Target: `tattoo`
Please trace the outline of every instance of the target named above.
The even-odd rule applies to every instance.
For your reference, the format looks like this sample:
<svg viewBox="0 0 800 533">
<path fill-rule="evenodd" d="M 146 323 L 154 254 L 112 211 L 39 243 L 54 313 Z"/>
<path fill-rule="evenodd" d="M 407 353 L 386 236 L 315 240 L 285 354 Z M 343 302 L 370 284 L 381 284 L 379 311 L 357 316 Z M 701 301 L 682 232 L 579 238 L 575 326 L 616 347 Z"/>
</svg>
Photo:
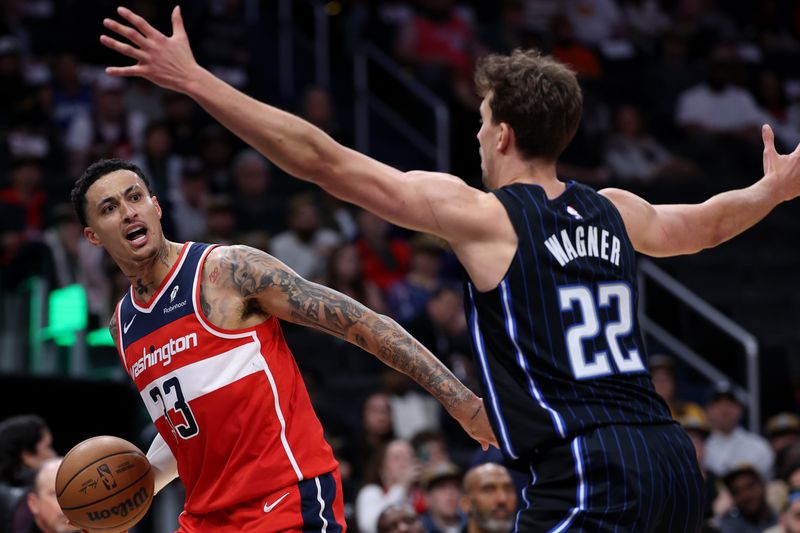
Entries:
<svg viewBox="0 0 800 533">
<path fill-rule="evenodd" d="M 109 331 L 116 345 L 119 330 L 116 319 L 116 311 L 112 316 L 109 323 Z"/>
<path fill-rule="evenodd" d="M 172 266 L 169 261 L 170 248 L 165 239 L 162 245 L 158 252 L 158 258 L 163 264 L 169 268 Z"/>
<path fill-rule="evenodd" d="M 334 290 L 308 281 L 298 276 L 278 261 L 265 253 L 244 246 L 231 246 L 221 259 L 223 272 L 230 272 L 229 281 L 240 295 L 249 301 L 255 301 L 264 291 L 269 291 L 270 301 L 285 302 L 286 307 L 280 315 L 297 323 L 309 326 L 347 340 L 374 354 L 386 364 L 408 375 L 429 391 L 451 412 L 462 402 L 472 397 L 472 393 L 433 355 L 393 320 L 373 312 L 353 299 Z M 281 308 L 284 304 L 276 303 L 276 307 Z"/>
<path fill-rule="evenodd" d="M 214 267 L 214 268 L 210 275 L 209 274 L 209 279 L 212 283 L 216 283 L 219 279 L 220 275 L 219 267 Z"/>
<path fill-rule="evenodd" d="M 146 285 L 143 283 L 141 277 L 136 280 L 136 289 L 137 294 L 141 296 L 147 294 L 149 291 L 150 284 Z"/>
<path fill-rule="evenodd" d="M 200 302 L 203 313 L 206 318 L 209 318 L 212 312 L 212 308 L 210 304 L 205 295 L 205 291 L 201 282 L 200 287 Z"/>
</svg>

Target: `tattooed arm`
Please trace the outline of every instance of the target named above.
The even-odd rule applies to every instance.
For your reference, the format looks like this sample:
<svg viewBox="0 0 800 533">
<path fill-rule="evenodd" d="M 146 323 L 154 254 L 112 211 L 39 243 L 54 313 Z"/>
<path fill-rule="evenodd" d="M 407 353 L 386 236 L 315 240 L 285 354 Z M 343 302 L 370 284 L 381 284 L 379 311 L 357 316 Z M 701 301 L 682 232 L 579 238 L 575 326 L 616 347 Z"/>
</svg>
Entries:
<svg viewBox="0 0 800 533">
<path fill-rule="evenodd" d="M 281 319 L 315 328 L 348 341 L 373 354 L 389 366 L 408 375 L 431 393 L 464 428 L 472 437 L 483 445 L 496 444 L 482 401 L 461 383 L 442 363 L 392 319 L 376 313 L 353 299 L 334 290 L 305 280 L 275 258 L 263 252 L 244 246 L 231 246 L 215 250 L 208 260 L 213 262 L 206 265 L 203 281 L 222 290 L 207 290 L 203 299 L 204 312 L 207 308 L 213 313 L 215 304 L 208 296 L 214 292 L 223 293 L 227 289 L 235 290 L 241 302 L 241 316 L 251 316 L 256 308 L 263 315 L 273 315 Z M 210 281 L 216 276 L 216 283 Z"/>
</svg>

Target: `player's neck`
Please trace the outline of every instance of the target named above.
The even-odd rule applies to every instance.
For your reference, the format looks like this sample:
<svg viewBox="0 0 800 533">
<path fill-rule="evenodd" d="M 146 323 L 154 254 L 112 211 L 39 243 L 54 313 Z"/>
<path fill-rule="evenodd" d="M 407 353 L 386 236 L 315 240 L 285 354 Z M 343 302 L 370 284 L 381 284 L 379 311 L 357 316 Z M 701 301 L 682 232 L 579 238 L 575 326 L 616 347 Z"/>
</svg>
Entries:
<svg viewBox="0 0 800 533">
<path fill-rule="evenodd" d="M 136 299 L 141 302 L 147 302 L 159 288 L 162 282 L 166 277 L 180 254 L 181 245 L 164 239 L 154 255 L 143 260 L 119 265 L 121 269 L 131 283 Z"/>
<path fill-rule="evenodd" d="M 534 160 L 510 160 L 499 170 L 497 175 L 502 177 L 498 180 L 498 188 L 516 183 L 536 184 L 542 187 L 550 198 L 554 198 L 561 194 L 565 188 L 565 184 L 558 179 L 555 162 L 536 159 Z"/>
</svg>

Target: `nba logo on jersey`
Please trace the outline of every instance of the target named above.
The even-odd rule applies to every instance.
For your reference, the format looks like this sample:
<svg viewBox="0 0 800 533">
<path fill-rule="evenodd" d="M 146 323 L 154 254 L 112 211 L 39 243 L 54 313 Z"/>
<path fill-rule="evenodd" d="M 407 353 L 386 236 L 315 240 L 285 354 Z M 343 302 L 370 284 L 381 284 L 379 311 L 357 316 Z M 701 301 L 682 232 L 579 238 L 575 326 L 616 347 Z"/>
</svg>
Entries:
<svg viewBox="0 0 800 533">
<path fill-rule="evenodd" d="M 566 210 L 568 214 L 572 217 L 577 220 L 582 220 L 583 218 L 578 212 L 575 208 L 570 205 L 566 205 Z"/>
<path fill-rule="evenodd" d="M 171 304 L 174 300 L 179 289 L 179 285 L 175 285 L 170 294 L 170 302 Z"/>
</svg>

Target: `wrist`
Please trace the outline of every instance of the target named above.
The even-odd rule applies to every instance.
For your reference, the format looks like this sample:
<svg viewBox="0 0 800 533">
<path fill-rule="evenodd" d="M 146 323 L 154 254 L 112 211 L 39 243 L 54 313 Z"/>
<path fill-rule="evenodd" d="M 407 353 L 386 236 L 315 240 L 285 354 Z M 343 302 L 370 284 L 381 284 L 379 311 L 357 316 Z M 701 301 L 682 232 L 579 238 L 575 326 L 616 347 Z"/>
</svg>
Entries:
<svg viewBox="0 0 800 533">
<path fill-rule="evenodd" d="M 192 69 L 187 74 L 178 88 L 178 91 L 190 97 L 195 100 L 200 96 L 202 89 L 209 86 L 209 77 L 213 77 L 209 71 L 195 63 Z"/>
</svg>

